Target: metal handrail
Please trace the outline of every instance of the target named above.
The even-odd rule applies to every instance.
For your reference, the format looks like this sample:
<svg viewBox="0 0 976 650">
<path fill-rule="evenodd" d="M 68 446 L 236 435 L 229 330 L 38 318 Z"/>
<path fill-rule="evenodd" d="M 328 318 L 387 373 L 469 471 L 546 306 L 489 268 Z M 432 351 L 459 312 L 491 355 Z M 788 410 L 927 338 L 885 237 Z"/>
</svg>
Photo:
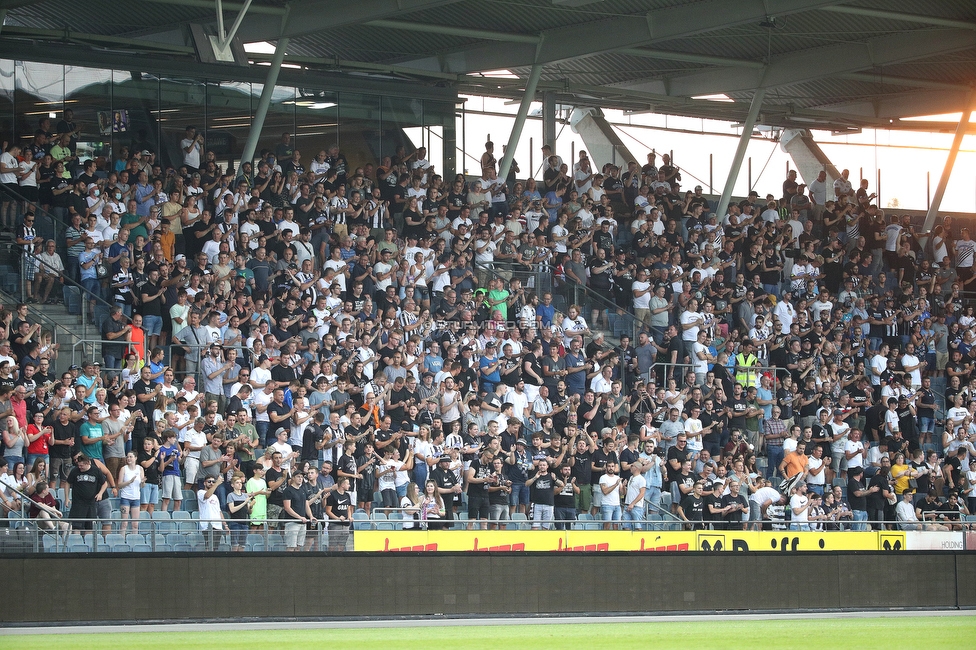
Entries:
<svg viewBox="0 0 976 650">
<path fill-rule="evenodd" d="M 187 518 L 122 520 L 52 518 L 46 519 L 16 516 L 8 519 L 11 531 L 27 531 L 31 551 L 35 553 L 112 552 L 115 546 L 122 545 L 128 547 L 115 552 L 139 552 L 132 548 L 136 543 L 149 546 L 148 552 L 219 552 L 225 544 L 230 549 L 231 535 L 244 535 L 246 553 L 285 551 L 283 524 L 296 523 L 293 519 L 265 520 L 253 526 L 246 520 L 238 520 L 248 526 L 244 530 L 232 531 L 227 524 L 235 522 L 228 518 L 219 520 Z M 476 520 L 454 518 L 440 522 L 452 524 L 453 530 L 438 531 L 443 533 L 462 532 L 470 525 L 497 524 L 515 525 L 523 533 L 554 531 L 563 533 L 575 524 L 574 530 L 602 530 L 607 524 L 622 532 L 635 532 L 711 530 L 712 521 L 659 520 L 589 519 L 534 521 L 530 519 Z M 931 522 L 859 521 L 846 520 L 842 522 L 819 522 L 819 524 L 839 527 L 828 532 L 859 532 L 854 528 L 876 532 L 885 530 L 931 532 Z M 368 517 L 355 517 L 344 532 L 350 537 L 354 537 L 356 530 L 384 530 L 376 524 L 401 524 L 407 520 L 375 520 Z M 781 519 L 741 522 L 745 531 L 763 529 L 776 532 L 795 530 L 789 521 Z M 330 535 L 338 529 L 323 524 L 330 523 L 317 518 L 315 542 L 323 551 Z M 960 514 L 960 520 L 948 522 L 956 533 L 976 529 L 976 518 Z M 178 550 L 166 538 L 172 534 L 179 535 L 178 545 L 186 545 L 189 549 Z M 207 535 L 205 524 L 217 524 L 221 526 L 216 535 Z M 253 534 L 261 537 L 261 548 L 256 548 L 246 540 Z M 303 548 L 311 531 L 307 529 L 300 539 L 299 549 Z M 123 536 L 117 544 L 110 543 L 108 535 Z M 533 529 L 532 524 L 548 526 L 546 530 Z M 7 547 L 3 544 L 0 548 L 0 558 Z M 121 531 L 121 522 L 127 523 L 125 532 Z M 104 526 L 110 526 L 113 531 L 103 532 Z M 73 549 L 77 545 L 83 546 L 85 550 Z M 734 526 L 740 522 L 722 522 Z M 128 535 L 136 535 L 138 539 L 129 539 Z M 813 532 L 823 532 L 818 526 Z M 92 526 L 87 531 L 82 526 Z M 13 552 L 23 552 L 23 547 Z"/>
</svg>

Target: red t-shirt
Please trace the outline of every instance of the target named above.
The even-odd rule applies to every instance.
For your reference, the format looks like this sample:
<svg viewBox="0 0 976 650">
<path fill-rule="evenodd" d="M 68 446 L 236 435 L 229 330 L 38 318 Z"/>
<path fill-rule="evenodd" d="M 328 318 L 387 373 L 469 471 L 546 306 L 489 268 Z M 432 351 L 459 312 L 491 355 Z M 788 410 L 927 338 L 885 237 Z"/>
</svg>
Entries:
<svg viewBox="0 0 976 650">
<path fill-rule="evenodd" d="M 53 439 L 53 435 L 50 431 L 46 431 L 45 433 L 29 444 L 27 453 L 33 455 L 49 455 L 49 445 Z M 41 430 L 33 423 L 27 426 L 28 437 L 38 434 Z"/>
</svg>

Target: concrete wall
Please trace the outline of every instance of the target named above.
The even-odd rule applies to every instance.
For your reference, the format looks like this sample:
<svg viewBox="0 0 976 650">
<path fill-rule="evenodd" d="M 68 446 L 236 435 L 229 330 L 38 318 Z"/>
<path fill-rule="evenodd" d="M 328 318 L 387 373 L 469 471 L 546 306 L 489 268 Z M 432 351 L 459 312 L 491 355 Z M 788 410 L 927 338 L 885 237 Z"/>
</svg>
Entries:
<svg viewBox="0 0 976 650">
<path fill-rule="evenodd" d="M 469 553 L 309 555 L 231 555 L 155 556 L 138 554 L 42 557 L 38 555 L 0 558 L 0 574 L 5 585 L 30 585 L 25 589 L 10 589 L 0 608 L 0 622 L 122 621 L 197 618 L 379 616 L 656 612 L 759 609 L 826 609 L 912 607 L 941 608 L 976 607 L 976 555 L 963 553 L 739 553 L 473 554 Z"/>
</svg>

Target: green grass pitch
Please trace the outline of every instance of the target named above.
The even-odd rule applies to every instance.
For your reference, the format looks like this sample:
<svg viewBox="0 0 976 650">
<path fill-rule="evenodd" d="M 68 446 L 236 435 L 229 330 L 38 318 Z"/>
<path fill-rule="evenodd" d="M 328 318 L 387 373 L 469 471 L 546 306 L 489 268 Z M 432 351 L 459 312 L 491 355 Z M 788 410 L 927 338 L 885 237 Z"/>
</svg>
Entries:
<svg viewBox="0 0 976 650">
<path fill-rule="evenodd" d="M 438 647 L 430 644 L 448 644 L 453 650 L 499 647 L 507 649 L 551 647 L 595 649 L 633 647 L 736 649 L 761 650 L 765 649 L 830 648 L 908 648 L 937 647 L 941 649 L 976 647 L 976 615 L 950 617 L 834 618 L 827 612 L 822 619 L 664 622 L 657 623 L 561 624 L 423 627 L 347 629 L 225 631 L 46 635 L 23 635 L 2 637 L 4 646 L 21 650 L 57 648 L 61 650 L 85 649 L 90 650 L 127 648 L 150 649 L 274 648 L 381 647 L 385 650 Z"/>
</svg>

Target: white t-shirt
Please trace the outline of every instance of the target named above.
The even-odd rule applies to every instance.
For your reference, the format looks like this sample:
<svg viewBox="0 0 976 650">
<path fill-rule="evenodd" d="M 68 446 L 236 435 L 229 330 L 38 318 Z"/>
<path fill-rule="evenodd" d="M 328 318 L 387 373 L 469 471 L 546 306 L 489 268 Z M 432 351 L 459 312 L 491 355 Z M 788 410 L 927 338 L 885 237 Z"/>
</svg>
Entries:
<svg viewBox="0 0 976 650">
<path fill-rule="evenodd" d="M 838 424 L 831 421 L 828 425 L 832 431 L 833 436 L 844 434 L 841 438 L 831 443 L 831 450 L 835 457 L 845 450 L 847 442 L 846 434 L 850 430 L 850 426 L 845 422 Z"/>
<path fill-rule="evenodd" d="M 791 522 L 804 523 L 808 522 L 808 509 L 804 508 L 807 504 L 809 500 L 807 497 L 799 494 L 794 494 L 790 499 L 790 506 L 793 510 L 791 518 Z M 797 512 L 797 508 L 803 508 L 803 511 Z"/>
<path fill-rule="evenodd" d="M 638 297 L 633 297 L 633 304 L 635 309 L 649 309 L 649 305 L 652 294 L 650 291 Z M 644 291 L 650 288 L 650 282 L 633 281 L 632 288 L 635 291 Z"/>
<path fill-rule="evenodd" d="M 817 474 L 808 474 L 806 481 L 811 485 L 825 485 L 825 472 L 822 471 Z M 823 459 L 818 459 L 809 455 L 807 463 L 807 470 L 815 470 L 820 468 L 824 463 Z"/>
<path fill-rule="evenodd" d="M 887 368 L 887 358 L 879 354 L 872 357 L 870 365 L 872 371 L 871 380 L 873 386 L 880 386 L 880 375 L 885 372 Z"/>
<path fill-rule="evenodd" d="M 864 460 L 863 445 L 860 441 L 856 442 L 849 440 L 846 443 L 844 448 L 845 454 L 849 453 L 858 452 L 853 456 L 851 456 L 847 462 L 849 469 L 857 467 L 863 467 Z"/>
<path fill-rule="evenodd" d="M 6 167 L 14 170 L 19 169 L 20 165 L 16 158 L 8 152 L 4 152 L 0 157 L 0 162 Z M 7 184 L 17 184 L 16 170 L 8 173 L 0 173 L 0 183 Z"/>
<path fill-rule="evenodd" d="M 686 446 L 689 452 L 698 452 L 702 451 L 703 447 L 702 437 L 694 435 L 702 431 L 703 427 L 700 420 L 689 417 L 685 422 L 685 433 L 688 434 Z"/>
<path fill-rule="evenodd" d="M 615 506 L 619 501 L 619 499 L 615 500 L 616 490 L 612 490 L 607 494 L 603 494 L 603 489 L 612 486 L 619 488 L 619 484 L 620 479 L 618 475 L 612 475 L 604 474 L 600 479 L 599 484 L 601 488 L 601 494 L 603 499 L 606 499 L 608 504 L 612 502 Z"/>
<path fill-rule="evenodd" d="M 917 356 L 910 354 L 904 354 L 901 360 L 902 366 L 906 369 L 911 366 L 918 366 L 920 362 L 919 358 Z M 921 385 L 921 369 L 917 367 L 913 370 L 909 372 L 912 378 L 912 386 L 917 387 Z"/>
<path fill-rule="evenodd" d="M 181 147 L 183 150 L 183 161 L 186 166 L 195 168 L 195 169 L 200 167 L 201 154 L 201 145 L 194 139 L 183 139 L 181 142 Z M 192 149 L 188 152 L 185 150 L 192 145 Z"/>
<path fill-rule="evenodd" d="M 891 224 L 886 227 L 885 232 L 886 238 L 885 251 L 894 252 L 897 250 L 897 244 L 903 226 L 896 224 Z"/>
<path fill-rule="evenodd" d="M 692 361 L 696 375 L 704 377 L 708 370 L 708 365 L 707 356 L 703 359 L 699 357 L 699 354 L 703 352 L 707 354 L 707 347 L 704 345 L 696 341 L 692 346 Z"/>
<path fill-rule="evenodd" d="M 695 323 L 695 325 L 687 329 L 682 328 L 682 339 L 685 341 L 697 342 L 697 337 L 700 327 L 696 324 L 700 322 L 701 316 L 698 312 L 693 312 L 689 310 L 683 312 L 680 316 L 680 322 L 682 326 L 689 324 Z"/>
</svg>

